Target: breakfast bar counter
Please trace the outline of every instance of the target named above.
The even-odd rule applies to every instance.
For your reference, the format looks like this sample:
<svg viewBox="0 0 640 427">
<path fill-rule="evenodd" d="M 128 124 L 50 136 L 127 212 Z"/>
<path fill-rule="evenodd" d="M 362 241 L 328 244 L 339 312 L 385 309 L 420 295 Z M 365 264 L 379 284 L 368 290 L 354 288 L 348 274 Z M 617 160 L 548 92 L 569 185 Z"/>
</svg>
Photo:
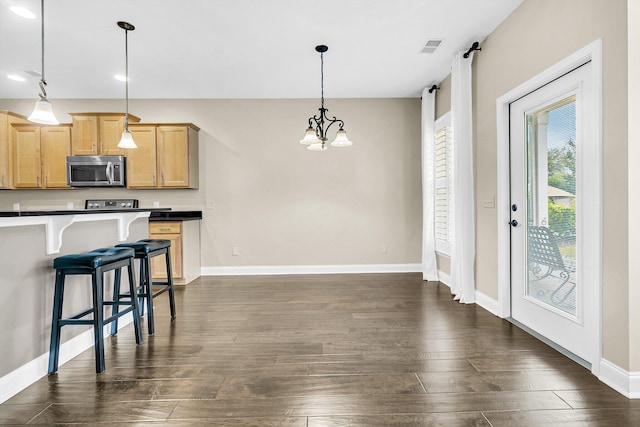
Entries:
<svg viewBox="0 0 640 427">
<path fill-rule="evenodd" d="M 47 373 L 47 366 L 55 275 L 53 260 L 60 255 L 85 252 L 97 248 L 110 247 L 125 241 L 131 242 L 148 237 L 150 209 L 127 209 L 115 211 L 62 210 L 48 211 L 18 211 L 0 212 L 0 286 L 3 296 L 0 300 L 0 346 L 3 350 L 0 359 L 0 403 Z M 63 330 L 60 357 L 61 364 L 93 345 L 91 327 L 77 326 Z M 75 311 L 91 305 L 90 286 L 73 286 L 89 279 L 81 276 L 69 277 L 64 310 Z M 110 295 L 112 279 L 110 274 L 105 282 L 106 293 Z M 127 280 L 125 271 L 122 280 Z"/>
</svg>

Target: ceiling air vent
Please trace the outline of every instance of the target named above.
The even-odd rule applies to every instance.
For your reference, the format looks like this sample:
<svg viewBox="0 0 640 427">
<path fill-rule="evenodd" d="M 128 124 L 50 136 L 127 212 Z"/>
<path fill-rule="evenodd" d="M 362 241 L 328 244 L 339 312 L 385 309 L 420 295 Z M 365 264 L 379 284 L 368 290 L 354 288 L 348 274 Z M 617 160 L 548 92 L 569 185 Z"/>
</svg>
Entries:
<svg viewBox="0 0 640 427">
<path fill-rule="evenodd" d="M 422 47 L 421 53 L 425 53 L 430 54 L 434 53 L 443 41 L 442 39 L 431 39 L 426 42 L 426 43 L 423 48 Z"/>
<path fill-rule="evenodd" d="M 26 70 L 25 73 L 34 77 L 40 78 L 41 77 L 41 73 L 39 72 L 30 70 Z"/>
</svg>

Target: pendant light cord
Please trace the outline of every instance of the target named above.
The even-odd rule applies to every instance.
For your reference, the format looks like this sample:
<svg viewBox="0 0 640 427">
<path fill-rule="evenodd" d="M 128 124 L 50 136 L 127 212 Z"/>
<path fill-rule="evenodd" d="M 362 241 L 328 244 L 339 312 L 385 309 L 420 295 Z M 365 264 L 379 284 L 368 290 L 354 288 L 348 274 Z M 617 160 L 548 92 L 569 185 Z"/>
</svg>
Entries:
<svg viewBox="0 0 640 427">
<path fill-rule="evenodd" d="M 46 99 L 46 92 L 45 88 L 46 84 L 45 75 L 45 50 L 44 27 L 44 0 L 41 0 L 41 79 L 39 84 L 41 91 L 40 97 Z"/>
<path fill-rule="evenodd" d="M 324 108 L 324 75 L 323 71 L 324 67 L 323 62 L 323 57 L 324 53 L 322 51 L 321 53 L 321 107 Z"/>
<path fill-rule="evenodd" d="M 125 108 L 126 112 L 125 119 L 125 128 L 128 132 L 129 117 L 128 110 L 128 96 L 129 98 L 128 91 L 128 31 L 129 30 L 125 29 L 125 85 L 125 91 L 126 103 Z"/>
</svg>

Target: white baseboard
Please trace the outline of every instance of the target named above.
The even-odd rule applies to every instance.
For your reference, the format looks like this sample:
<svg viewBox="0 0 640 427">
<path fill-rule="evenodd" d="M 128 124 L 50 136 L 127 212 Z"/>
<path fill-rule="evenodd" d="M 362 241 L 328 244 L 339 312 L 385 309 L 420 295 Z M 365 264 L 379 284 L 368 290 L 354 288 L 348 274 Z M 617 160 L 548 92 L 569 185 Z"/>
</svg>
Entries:
<svg viewBox="0 0 640 427">
<path fill-rule="evenodd" d="M 481 292 L 476 290 L 475 295 L 475 303 L 496 316 L 498 316 L 499 310 L 499 306 L 498 301 L 486 295 Z"/>
<path fill-rule="evenodd" d="M 439 281 L 450 288 L 451 286 L 451 279 L 450 275 L 447 274 L 442 272 L 443 271 L 438 271 L 438 275 Z"/>
<path fill-rule="evenodd" d="M 220 276 L 243 275 L 285 275 L 308 274 L 330 274 L 375 273 L 394 273 L 421 272 L 422 268 L 421 264 L 362 264 L 360 265 L 305 265 L 283 266 L 220 266 L 202 267 L 201 272 L 202 276 Z"/>
<path fill-rule="evenodd" d="M 601 359 L 600 366 L 599 380 L 630 399 L 640 399 L 640 372 L 629 372 L 625 370 L 605 359 Z"/>
<path fill-rule="evenodd" d="M 0 378 L 0 403 L 4 402 L 48 374 L 49 351 L 7 374 Z M 59 367 L 94 345 L 93 330 L 88 330 L 61 344 L 59 354 Z M 128 316 L 119 319 L 118 330 L 132 323 L 132 318 Z M 105 341 L 110 337 L 111 329 L 110 324 L 104 327 Z M 144 326 L 144 322 L 141 322 L 141 326 Z"/>
</svg>

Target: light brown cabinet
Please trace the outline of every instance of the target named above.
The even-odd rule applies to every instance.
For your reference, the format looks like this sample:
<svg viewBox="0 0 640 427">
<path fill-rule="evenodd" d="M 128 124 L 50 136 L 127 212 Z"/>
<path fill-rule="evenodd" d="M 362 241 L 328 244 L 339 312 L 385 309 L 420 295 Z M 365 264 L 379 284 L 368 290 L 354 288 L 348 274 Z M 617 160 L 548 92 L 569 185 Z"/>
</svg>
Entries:
<svg viewBox="0 0 640 427">
<path fill-rule="evenodd" d="M 29 124 L 11 124 L 10 149 L 12 153 L 13 188 L 69 188 L 66 183 L 66 158 L 71 152 L 71 125 L 44 126 Z"/>
<path fill-rule="evenodd" d="M 177 221 L 173 222 L 167 221 L 149 222 L 149 235 L 151 239 L 162 239 L 171 241 L 171 257 L 172 275 L 174 279 L 183 279 L 183 255 L 182 222 Z M 151 259 L 151 268 L 152 278 L 162 280 L 167 278 L 166 263 L 164 257 L 158 256 Z"/>
<path fill-rule="evenodd" d="M 29 124 L 27 118 L 23 116 L 4 110 L 0 110 L 0 189 L 6 189 L 13 188 L 12 171 L 12 162 L 13 154 L 11 148 L 11 124 Z"/>
<path fill-rule="evenodd" d="M 148 125 L 137 124 L 128 126 L 135 142 L 138 148 L 125 150 L 126 161 L 127 187 L 132 188 L 156 188 L 158 182 L 157 175 L 156 136 L 156 125 Z"/>
<path fill-rule="evenodd" d="M 125 150 L 117 147 L 124 130 L 126 113 L 69 113 L 72 117 L 73 122 L 72 143 L 72 155 L 124 155 Z M 129 123 L 135 123 L 140 121 L 139 117 L 129 114 Z"/>
<path fill-rule="evenodd" d="M 197 188 L 199 171 L 198 166 L 198 134 L 199 128 L 192 124 L 132 124 L 129 128 L 138 148 L 126 151 L 127 163 L 127 187 L 132 188 Z"/>
</svg>

